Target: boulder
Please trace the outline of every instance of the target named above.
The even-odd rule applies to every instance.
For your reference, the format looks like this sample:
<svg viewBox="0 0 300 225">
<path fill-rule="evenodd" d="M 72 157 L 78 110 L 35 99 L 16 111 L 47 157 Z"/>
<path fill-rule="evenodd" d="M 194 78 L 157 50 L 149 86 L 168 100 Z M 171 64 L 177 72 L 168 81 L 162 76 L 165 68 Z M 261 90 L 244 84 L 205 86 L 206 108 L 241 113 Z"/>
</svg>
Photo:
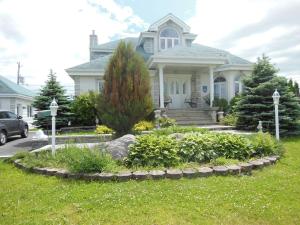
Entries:
<svg viewBox="0 0 300 225">
<path fill-rule="evenodd" d="M 128 149 L 129 145 L 135 143 L 136 139 L 136 138 L 134 135 L 128 134 L 121 137 L 111 141 L 101 144 L 100 147 L 105 148 L 106 151 L 111 154 L 113 158 L 118 160 L 122 159 L 128 155 Z"/>
</svg>

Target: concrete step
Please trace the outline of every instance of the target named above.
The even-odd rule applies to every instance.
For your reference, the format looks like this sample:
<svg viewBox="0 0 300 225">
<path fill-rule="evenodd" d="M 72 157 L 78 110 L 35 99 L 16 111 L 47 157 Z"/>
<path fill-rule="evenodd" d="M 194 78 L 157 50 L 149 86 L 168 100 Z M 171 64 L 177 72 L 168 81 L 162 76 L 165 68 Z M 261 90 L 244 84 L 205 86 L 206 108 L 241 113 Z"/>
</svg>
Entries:
<svg viewBox="0 0 300 225">
<path fill-rule="evenodd" d="M 180 125 L 214 125 L 217 124 L 212 121 L 177 121 L 177 124 Z"/>
</svg>

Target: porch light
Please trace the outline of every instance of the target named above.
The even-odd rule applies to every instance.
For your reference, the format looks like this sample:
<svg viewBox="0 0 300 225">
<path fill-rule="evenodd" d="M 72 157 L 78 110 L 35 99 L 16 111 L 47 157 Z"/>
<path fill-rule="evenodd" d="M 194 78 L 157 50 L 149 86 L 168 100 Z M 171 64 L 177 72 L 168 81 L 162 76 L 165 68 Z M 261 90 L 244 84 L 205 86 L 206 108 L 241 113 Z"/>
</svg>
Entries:
<svg viewBox="0 0 300 225">
<path fill-rule="evenodd" d="M 272 96 L 274 102 L 275 112 L 275 123 L 276 135 L 276 139 L 279 140 L 279 121 L 278 108 L 280 96 L 279 92 L 276 90 L 278 89 L 276 89 Z"/>
</svg>

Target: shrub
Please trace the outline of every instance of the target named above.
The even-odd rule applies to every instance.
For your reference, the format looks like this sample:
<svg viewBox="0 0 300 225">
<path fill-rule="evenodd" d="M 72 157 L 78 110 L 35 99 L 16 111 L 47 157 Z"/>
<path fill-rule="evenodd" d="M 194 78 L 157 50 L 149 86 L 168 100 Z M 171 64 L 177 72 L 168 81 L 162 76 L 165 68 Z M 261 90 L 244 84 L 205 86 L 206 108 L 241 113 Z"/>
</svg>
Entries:
<svg viewBox="0 0 300 225">
<path fill-rule="evenodd" d="M 173 166 L 179 163 L 179 158 L 177 155 L 178 149 L 178 145 L 175 140 L 165 136 L 159 136 L 151 134 L 152 135 L 145 135 L 138 137 L 136 143 L 130 146 L 128 156 L 125 160 L 125 164 L 130 167 L 135 166 L 149 166 L 154 167 L 161 166 L 168 167 Z"/>
<path fill-rule="evenodd" d="M 215 97 L 213 102 L 213 106 L 218 107 L 220 111 L 227 112 L 229 107 L 228 105 L 228 101 L 226 99 L 222 98 L 217 98 Z"/>
<path fill-rule="evenodd" d="M 218 157 L 222 157 L 234 159 L 244 159 L 249 158 L 252 153 L 251 145 L 249 140 L 243 137 L 238 135 L 228 134 L 207 133 L 205 134 L 192 134 L 188 135 L 180 141 L 179 148 L 179 154 L 181 158 L 185 161 L 190 162 L 200 162 L 209 161 Z"/>
<path fill-rule="evenodd" d="M 102 103 L 98 106 L 101 112 L 101 122 L 115 130 L 118 136 L 125 134 L 132 130 L 134 124 L 143 119 L 151 113 L 153 109 L 153 103 L 150 91 L 150 81 L 149 72 L 144 60 L 134 49 L 132 45 L 121 41 L 109 61 L 104 76 L 105 83 L 104 84 Z"/>
<path fill-rule="evenodd" d="M 268 133 L 259 132 L 256 134 L 251 136 L 250 139 L 251 140 L 254 151 L 254 156 L 261 156 L 272 155 L 276 154 L 277 155 L 281 155 L 283 152 L 282 146 L 280 144 L 273 136 Z"/>
<path fill-rule="evenodd" d="M 227 114 L 221 121 L 222 124 L 230 126 L 236 126 L 237 120 L 237 116 L 234 114 Z"/>
<path fill-rule="evenodd" d="M 174 126 L 176 125 L 176 121 L 177 120 L 166 117 L 160 117 L 158 120 L 158 121 L 160 125 L 160 127 L 164 128 L 167 127 Z"/>
<path fill-rule="evenodd" d="M 138 122 L 138 123 L 134 125 L 133 130 L 135 132 L 140 132 L 145 131 L 152 130 L 154 127 L 153 123 L 148 121 L 142 121 Z"/>
<path fill-rule="evenodd" d="M 221 165 L 231 165 L 239 163 L 239 160 L 233 159 L 228 159 L 224 157 L 218 157 L 218 158 L 211 160 L 212 165 L 218 166 Z"/>
<path fill-rule="evenodd" d="M 22 162 L 24 162 L 27 166 L 32 167 L 54 167 L 65 168 L 72 172 L 81 173 L 90 173 L 95 172 L 110 171 L 117 166 L 116 162 L 112 159 L 110 155 L 100 151 L 99 149 L 90 149 L 86 147 L 82 148 L 72 146 L 68 146 L 57 150 L 55 157 L 53 157 L 51 151 L 42 151 L 34 154 L 30 153 L 26 154 L 26 156 L 22 158 Z"/>
<path fill-rule="evenodd" d="M 96 128 L 95 132 L 98 134 L 112 134 L 113 132 L 114 131 L 110 128 L 104 125 L 98 125 Z"/>
<path fill-rule="evenodd" d="M 74 117 L 72 121 L 73 125 L 88 126 L 96 125 L 95 124 L 96 118 L 100 119 L 99 118 L 96 107 L 96 103 L 101 97 L 98 93 L 90 92 L 86 94 L 82 94 L 76 97 L 74 101 L 71 104 L 71 112 L 73 113 Z"/>
<path fill-rule="evenodd" d="M 153 134 L 160 135 L 169 135 L 175 133 L 188 133 L 193 132 L 202 133 L 206 133 L 207 131 L 207 129 L 196 127 L 192 127 L 174 126 L 170 126 L 170 127 L 159 129 L 153 131 Z"/>
</svg>

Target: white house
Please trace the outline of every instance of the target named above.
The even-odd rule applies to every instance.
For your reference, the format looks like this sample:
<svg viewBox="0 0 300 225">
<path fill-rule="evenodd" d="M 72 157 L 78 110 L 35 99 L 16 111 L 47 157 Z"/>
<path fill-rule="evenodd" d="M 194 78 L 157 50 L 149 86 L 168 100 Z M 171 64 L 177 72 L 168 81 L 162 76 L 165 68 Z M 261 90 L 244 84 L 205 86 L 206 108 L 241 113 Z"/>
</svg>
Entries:
<svg viewBox="0 0 300 225">
<path fill-rule="evenodd" d="M 25 120 L 30 122 L 32 120 L 33 116 L 33 109 L 32 105 L 35 94 L 31 91 L 22 86 L 15 83 L 2 76 L 0 76 L 0 110 L 5 110 L 10 111 L 18 115 L 22 116 Z"/>
<path fill-rule="evenodd" d="M 177 117 L 174 112 L 182 112 L 189 117 L 193 115 L 187 113 L 190 111 L 199 111 L 214 112 L 212 106 L 214 98 L 223 98 L 229 100 L 242 91 L 241 78 L 251 73 L 253 64 L 248 61 L 223 50 L 213 48 L 199 44 L 193 43 L 197 35 L 190 32 L 190 27 L 178 18 L 171 14 L 169 14 L 151 25 L 148 30 L 140 33 L 139 37 L 122 39 L 123 41 L 131 43 L 137 51 L 144 59 L 149 69 L 151 78 L 152 94 L 154 104 L 156 108 L 167 108 L 167 114 Z M 103 77 L 106 66 L 110 57 L 120 40 L 110 42 L 98 45 L 97 36 L 94 31 L 90 36 L 90 58 L 89 62 L 65 70 L 74 81 L 75 85 L 75 96 L 90 90 L 97 91 L 101 90 L 103 86 Z M 195 120 L 188 124 L 197 124 Z"/>
</svg>

